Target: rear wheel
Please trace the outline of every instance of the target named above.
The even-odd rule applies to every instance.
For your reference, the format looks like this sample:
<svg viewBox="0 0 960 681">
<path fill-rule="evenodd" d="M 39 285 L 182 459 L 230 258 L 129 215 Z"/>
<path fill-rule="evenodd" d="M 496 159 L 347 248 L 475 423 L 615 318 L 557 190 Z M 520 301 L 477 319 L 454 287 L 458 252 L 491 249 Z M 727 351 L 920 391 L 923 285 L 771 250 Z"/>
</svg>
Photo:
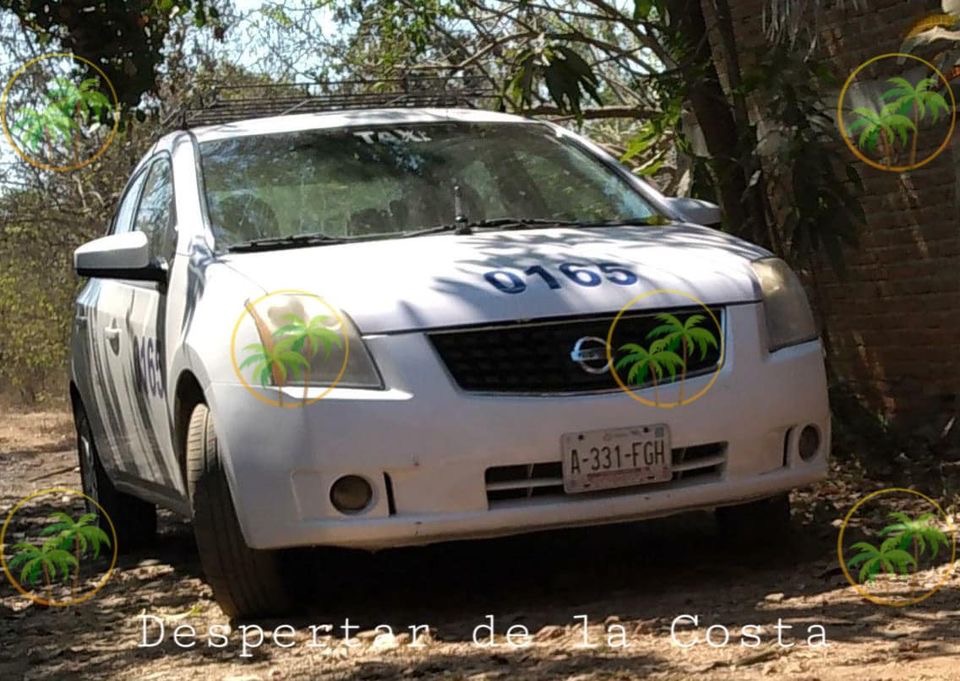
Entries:
<svg viewBox="0 0 960 681">
<path fill-rule="evenodd" d="M 157 511 L 155 505 L 119 491 L 108 477 L 100 459 L 92 434 L 88 418 L 82 406 L 78 405 L 75 411 L 75 420 L 82 489 L 85 495 L 97 502 L 110 519 L 117 536 L 117 551 L 122 553 L 151 544 L 155 537 L 157 528 Z M 100 528 L 110 535 L 110 525 L 97 507 L 87 501 L 88 512 L 97 514 Z"/>
<path fill-rule="evenodd" d="M 768 542 L 772 539 L 785 538 L 790 533 L 790 501 L 787 493 L 739 505 L 716 508 L 717 525 L 722 533 L 738 544 L 754 544 L 758 542 Z"/>
<path fill-rule="evenodd" d="M 289 610 L 290 604 L 284 586 L 277 552 L 250 549 L 244 540 L 220 457 L 213 421 L 207 406 L 201 403 L 194 408 L 189 424 L 186 449 L 186 465 L 187 481 L 193 509 L 193 526 L 202 568 L 220 607 L 229 617 L 234 618 L 280 614 Z"/>
</svg>

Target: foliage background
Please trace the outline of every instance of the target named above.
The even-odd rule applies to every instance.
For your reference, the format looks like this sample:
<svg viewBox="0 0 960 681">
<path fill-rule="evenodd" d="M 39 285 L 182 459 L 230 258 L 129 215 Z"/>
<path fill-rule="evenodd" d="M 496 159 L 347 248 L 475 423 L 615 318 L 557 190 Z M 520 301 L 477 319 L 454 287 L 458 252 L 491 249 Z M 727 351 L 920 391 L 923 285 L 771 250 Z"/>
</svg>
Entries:
<svg viewBox="0 0 960 681">
<path fill-rule="evenodd" d="M 103 232 L 131 168 L 147 148 L 164 114 L 207 90 L 209 81 L 233 83 L 294 82 L 350 78 L 369 81 L 412 74 L 455 77 L 493 92 L 505 109 L 548 118 L 582 129 L 668 193 L 702 197 L 722 205 L 726 229 L 766 246 L 800 269 L 819 310 L 818 271 L 844 272 L 844 251 L 854 246 L 863 214 L 858 199 L 860 176 L 850 157 L 842 154 L 827 102 L 840 77 L 813 50 L 819 17 L 826 3 L 808 2 L 800 13 L 796 3 L 766 0 L 763 48 L 745 55 L 736 43 L 728 0 L 268 0 L 123 0 L 94 2 L 63 0 L 58 13 L 46 13 L 40 0 L 1 0 L 0 51 L 7 74 L 31 56 L 54 49 L 72 49 L 101 63 L 118 89 L 123 108 L 122 131 L 108 153 L 94 165 L 72 174 L 43 173 L 0 154 L 0 390 L 28 402 L 63 393 L 72 299 L 79 283 L 69 268 L 72 248 Z M 98 30 L 117 30 L 117 41 L 97 41 Z M 845 0 L 830 7 L 858 7 L 861 0 Z"/>
</svg>

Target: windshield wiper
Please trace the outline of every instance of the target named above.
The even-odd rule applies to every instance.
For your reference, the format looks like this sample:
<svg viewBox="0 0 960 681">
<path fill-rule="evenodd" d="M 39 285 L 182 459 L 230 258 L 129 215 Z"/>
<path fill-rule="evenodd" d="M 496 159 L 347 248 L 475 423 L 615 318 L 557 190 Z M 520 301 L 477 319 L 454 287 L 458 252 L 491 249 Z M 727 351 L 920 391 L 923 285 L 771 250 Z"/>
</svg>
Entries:
<svg viewBox="0 0 960 681">
<path fill-rule="evenodd" d="M 440 225 L 416 231 L 403 233 L 402 237 L 413 237 L 446 232 L 456 232 L 460 234 L 470 234 L 476 229 L 519 230 L 541 227 L 562 226 L 577 226 L 584 224 L 577 221 L 558 219 L 534 218 L 496 218 L 470 222 L 458 222 Z"/>
<path fill-rule="evenodd" d="M 540 227 L 559 226 L 577 226 L 581 224 L 579 221 L 560 219 L 534 218 L 499 218 L 497 219 L 485 220 L 478 222 L 475 226 L 482 228 L 491 228 L 501 230 L 516 230 Z"/>
<path fill-rule="evenodd" d="M 664 224 L 664 220 L 662 216 L 654 215 L 643 218 L 635 218 L 613 219 L 599 221 L 579 223 L 579 226 L 587 228 L 600 227 L 633 226 L 656 226 Z"/>
<path fill-rule="evenodd" d="M 304 247 L 344 243 L 347 239 L 340 237 L 335 237 L 320 233 L 310 233 L 308 234 L 300 234 L 278 237 L 266 237 L 249 240 L 228 246 L 227 250 L 231 252 L 243 252 L 269 250 L 297 247 Z"/>
</svg>

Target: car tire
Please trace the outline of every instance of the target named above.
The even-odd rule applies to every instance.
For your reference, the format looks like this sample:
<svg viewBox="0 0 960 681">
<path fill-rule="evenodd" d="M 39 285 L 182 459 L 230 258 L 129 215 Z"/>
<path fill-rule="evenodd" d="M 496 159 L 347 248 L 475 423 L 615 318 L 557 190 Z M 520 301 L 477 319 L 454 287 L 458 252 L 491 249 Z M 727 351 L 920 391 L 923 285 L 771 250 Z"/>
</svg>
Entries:
<svg viewBox="0 0 960 681">
<path fill-rule="evenodd" d="M 112 527 L 116 534 L 117 552 L 124 553 L 153 544 L 157 529 L 157 509 L 155 505 L 118 490 L 108 476 L 102 464 L 92 433 L 88 418 L 82 406 L 78 404 L 74 415 L 77 434 L 77 444 L 82 490 L 88 498 L 87 504 L 88 512 L 97 514 L 99 527 L 110 536 Z M 98 508 L 89 499 L 96 501 L 109 518 L 109 523 Z"/>
<path fill-rule="evenodd" d="M 188 428 L 186 450 L 186 477 L 193 510 L 193 527 L 201 565 L 217 602 L 226 615 L 232 619 L 282 614 L 290 610 L 290 602 L 284 586 L 278 552 L 251 549 L 244 540 L 220 456 L 212 417 L 207 405 L 199 404 L 193 409 Z"/>
<path fill-rule="evenodd" d="M 758 545 L 763 542 L 768 542 L 772 538 L 782 538 L 788 536 L 791 528 L 790 501 L 787 492 L 772 497 L 733 506 L 720 507 L 715 510 L 718 527 L 724 536 L 739 545 Z"/>
</svg>

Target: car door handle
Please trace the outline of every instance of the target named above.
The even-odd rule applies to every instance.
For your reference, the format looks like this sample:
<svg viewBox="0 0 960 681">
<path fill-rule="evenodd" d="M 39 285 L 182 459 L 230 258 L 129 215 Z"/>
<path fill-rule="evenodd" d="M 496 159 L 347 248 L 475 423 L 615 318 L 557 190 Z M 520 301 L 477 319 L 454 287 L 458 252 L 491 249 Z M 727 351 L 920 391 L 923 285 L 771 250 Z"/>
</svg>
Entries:
<svg viewBox="0 0 960 681">
<path fill-rule="evenodd" d="M 104 337 L 111 350 L 116 354 L 120 352 L 120 345 L 121 329 L 116 324 L 115 319 L 111 326 L 104 328 Z"/>
</svg>

